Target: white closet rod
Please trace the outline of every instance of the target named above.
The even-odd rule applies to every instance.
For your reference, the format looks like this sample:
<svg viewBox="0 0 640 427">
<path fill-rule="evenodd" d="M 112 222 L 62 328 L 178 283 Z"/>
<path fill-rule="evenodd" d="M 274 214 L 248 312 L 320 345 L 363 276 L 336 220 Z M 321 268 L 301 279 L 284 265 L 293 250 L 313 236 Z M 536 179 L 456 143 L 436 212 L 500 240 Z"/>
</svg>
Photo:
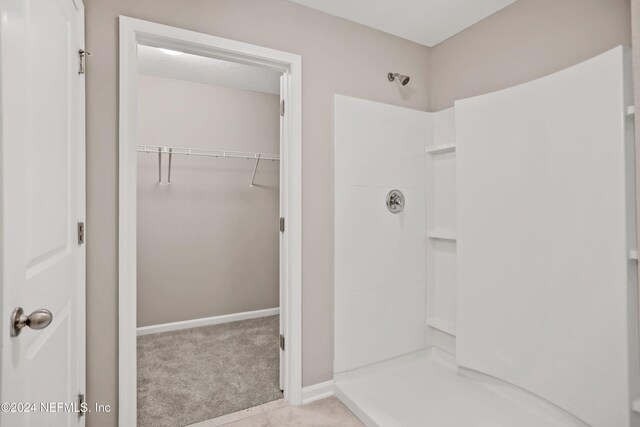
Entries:
<svg viewBox="0 0 640 427">
<path fill-rule="evenodd" d="M 233 158 L 252 159 L 256 161 L 250 183 L 250 187 L 254 187 L 254 181 L 258 165 L 260 160 L 279 161 L 279 155 L 262 153 L 250 152 L 226 151 L 198 149 L 161 146 L 141 145 L 136 147 L 138 152 L 154 154 L 158 154 L 158 174 L 159 172 L 158 182 L 162 185 L 162 154 L 169 154 L 168 177 L 167 184 L 171 184 L 171 176 L 172 154 L 224 158 Z"/>
<path fill-rule="evenodd" d="M 219 150 L 211 150 L 188 148 L 161 146 L 141 145 L 136 148 L 138 152 L 157 154 L 161 153 L 162 154 L 189 155 L 210 157 L 231 158 L 255 159 L 277 161 L 280 161 L 280 156 L 276 154 L 261 153 L 253 152 L 246 152 Z"/>
</svg>

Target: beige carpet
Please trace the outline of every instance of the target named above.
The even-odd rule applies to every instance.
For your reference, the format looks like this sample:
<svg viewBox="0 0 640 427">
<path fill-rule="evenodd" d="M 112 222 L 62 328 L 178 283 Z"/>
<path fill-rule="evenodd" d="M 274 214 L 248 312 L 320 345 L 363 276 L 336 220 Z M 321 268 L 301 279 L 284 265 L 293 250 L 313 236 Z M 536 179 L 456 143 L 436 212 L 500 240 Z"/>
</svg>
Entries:
<svg viewBox="0 0 640 427">
<path fill-rule="evenodd" d="M 279 387 L 279 366 L 278 315 L 261 318 L 138 337 L 138 427 L 179 427 L 238 411 L 283 397 Z"/>
</svg>

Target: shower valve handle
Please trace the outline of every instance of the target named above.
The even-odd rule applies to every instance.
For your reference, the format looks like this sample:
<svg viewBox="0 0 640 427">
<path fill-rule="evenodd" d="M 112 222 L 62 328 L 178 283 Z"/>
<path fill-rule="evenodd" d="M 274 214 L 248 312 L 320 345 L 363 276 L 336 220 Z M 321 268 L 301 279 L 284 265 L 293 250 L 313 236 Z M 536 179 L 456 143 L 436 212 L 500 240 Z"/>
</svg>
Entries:
<svg viewBox="0 0 640 427">
<path fill-rule="evenodd" d="M 394 189 L 389 192 L 386 199 L 386 204 L 389 211 L 393 213 L 399 213 L 403 211 L 405 202 L 404 195 L 400 190 Z"/>
</svg>

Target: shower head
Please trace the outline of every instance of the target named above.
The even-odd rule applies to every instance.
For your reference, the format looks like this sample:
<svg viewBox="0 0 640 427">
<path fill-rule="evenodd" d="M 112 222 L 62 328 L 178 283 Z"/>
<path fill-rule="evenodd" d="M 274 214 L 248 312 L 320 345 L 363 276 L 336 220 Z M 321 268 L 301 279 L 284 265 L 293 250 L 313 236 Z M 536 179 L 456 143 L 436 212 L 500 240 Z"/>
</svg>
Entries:
<svg viewBox="0 0 640 427">
<path fill-rule="evenodd" d="M 387 76 L 389 81 L 393 82 L 396 78 L 399 80 L 403 87 L 409 83 L 410 77 L 408 76 L 397 73 L 393 73 L 389 72 Z"/>
</svg>

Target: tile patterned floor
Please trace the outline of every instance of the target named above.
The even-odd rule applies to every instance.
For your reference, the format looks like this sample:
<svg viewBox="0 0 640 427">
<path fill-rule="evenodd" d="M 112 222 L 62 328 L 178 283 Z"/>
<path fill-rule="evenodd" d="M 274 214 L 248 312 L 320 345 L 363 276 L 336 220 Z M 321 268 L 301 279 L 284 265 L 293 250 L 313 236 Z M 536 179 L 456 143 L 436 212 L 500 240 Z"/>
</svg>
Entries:
<svg viewBox="0 0 640 427">
<path fill-rule="evenodd" d="M 345 427 L 360 427 L 364 425 L 335 397 L 330 397 L 300 406 L 291 406 L 282 399 L 264 404 L 253 408 L 194 424 L 188 427 L 261 427 L 284 426 Z"/>
</svg>

